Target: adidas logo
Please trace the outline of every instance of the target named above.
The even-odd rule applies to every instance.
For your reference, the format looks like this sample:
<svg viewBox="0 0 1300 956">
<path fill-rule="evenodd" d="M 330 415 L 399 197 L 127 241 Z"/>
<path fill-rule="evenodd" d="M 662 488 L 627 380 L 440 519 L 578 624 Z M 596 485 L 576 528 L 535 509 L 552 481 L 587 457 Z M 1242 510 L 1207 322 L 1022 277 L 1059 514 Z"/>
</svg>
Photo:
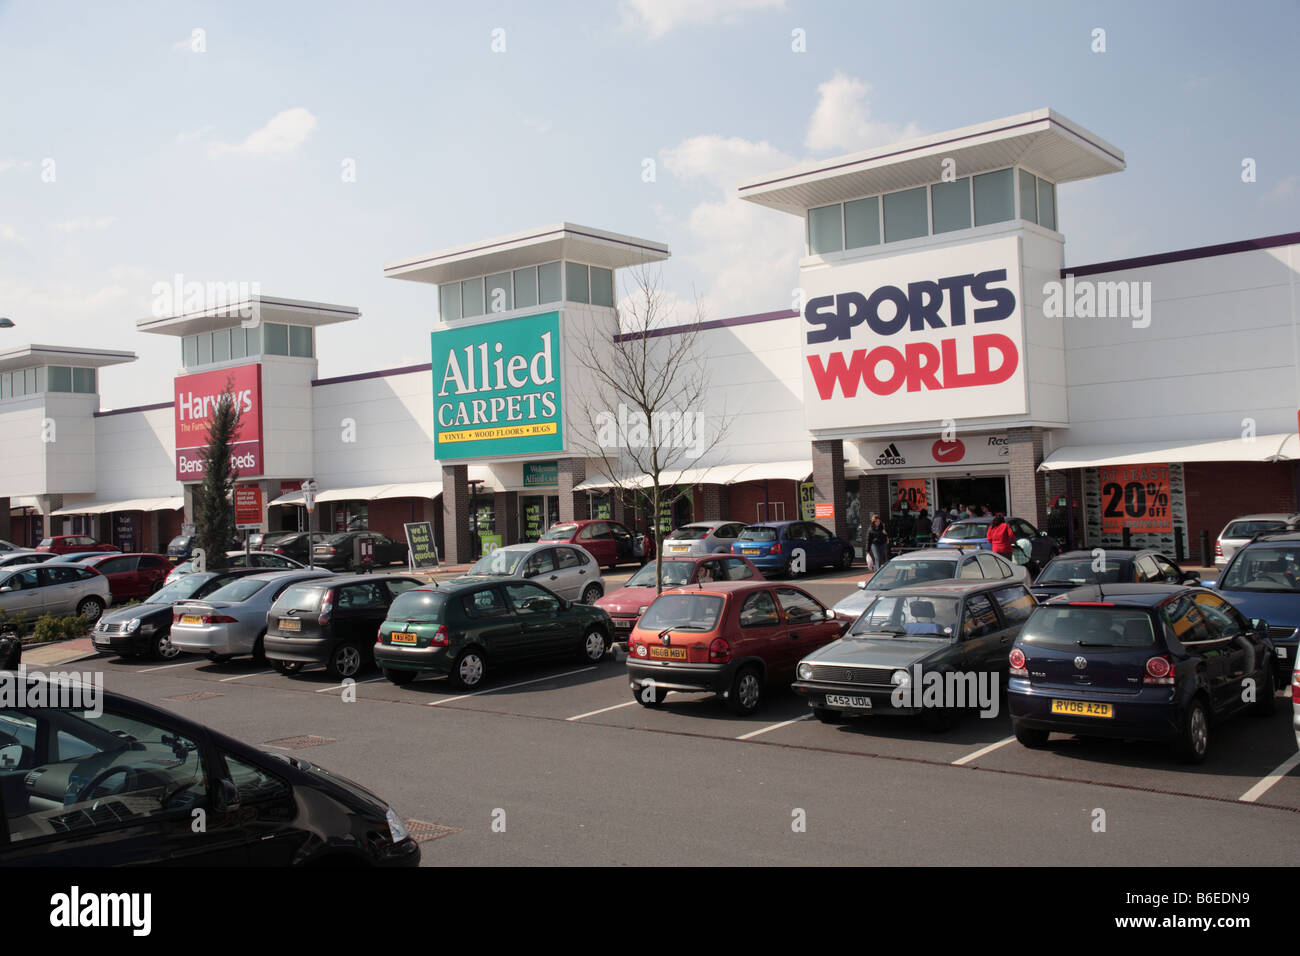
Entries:
<svg viewBox="0 0 1300 956">
<path fill-rule="evenodd" d="M 906 460 L 901 454 L 894 443 L 891 442 L 874 461 L 877 466 L 898 465 L 902 465 L 906 464 Z"/>
</svg>

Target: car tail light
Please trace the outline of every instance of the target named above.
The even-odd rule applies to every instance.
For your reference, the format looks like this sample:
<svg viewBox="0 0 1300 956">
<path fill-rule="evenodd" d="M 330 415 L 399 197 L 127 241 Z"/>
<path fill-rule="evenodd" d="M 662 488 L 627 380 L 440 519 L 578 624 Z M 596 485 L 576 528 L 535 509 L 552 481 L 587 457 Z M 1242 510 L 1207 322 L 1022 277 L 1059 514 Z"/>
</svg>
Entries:
<svg viewBox="0 0 1300 956">
<path fill-rule="evenodd" d="M 1022 650 L 1018 648 L 1013 648 L 1009 655 L 1010 675 L 1018 677 L 1027 677 L 1028 673 L 1026 665 L 1026 659 Z"/>
<path fill-rule="evenodd" d="M 1293 674 L 1291 690 L 1293 703 L 1300 704 L 1300 670 L 1295 670 Z"/>
<path fill-rule="evenodd" d="M 769 554 L 781 554 L 782 550 L 781 546 L 779 542 L 777 542 L 770 548 Z"/>
<path fill-rule="evenodd" d="M 282 555 L 287 553 L 283 547 L 277 547 L 273 549 L 273 553 L 280 554 Z"/>
<path fill-rule="evenodd" d="M 198 617 L 200 623 L 204 625 L 213 624 L 236 623 L 237 619 L 226 615 L 216 614 L 204 614 L 200 615 L 188 615 Z M 173 623 L 179 623 L 183 614 L 183 611 L 174 611 L 173 616 Z"/>
<path fill-rule="evenodd" d="M 326 549 L 327 553 L 332 555 L 337 553 L 337 548 L 329 545 Z"/>
<path fill-rule="evenodd" d="M 430 641 L 431 646 L 440 647 L 445 647 L 449 645 L 450 641 L 449 634 L 445 625 L 440 625 Z"/>
<path fill-rule="evenodd" d="M 1222 541 L 1216 539 L 1215 548 L 1215 557 L 1223 557 Z"/>
<path fill-rule="evenodd" d="M 1172 661 L 1165 655 L 1150 658 L 1146 662 L 1144 684 L 1149 685 L 1171 685 L 1175 683 L 1174 669 Z"/>
<path fill-rule="evenodd" d="M 334 597 L 334 589 L 330 588 L 326 592 L 322 599 L 320 610 L 318 617 L 318 624 L 323 627 L 329 624 Z"/>
<path fill-rule="evenodd" d="M 709 646 L 709 663 L 727 663 L 730 659 L 730 647 L 728 643 L 725 639 L 719 637 L 714 639 Z"/>
</svg>

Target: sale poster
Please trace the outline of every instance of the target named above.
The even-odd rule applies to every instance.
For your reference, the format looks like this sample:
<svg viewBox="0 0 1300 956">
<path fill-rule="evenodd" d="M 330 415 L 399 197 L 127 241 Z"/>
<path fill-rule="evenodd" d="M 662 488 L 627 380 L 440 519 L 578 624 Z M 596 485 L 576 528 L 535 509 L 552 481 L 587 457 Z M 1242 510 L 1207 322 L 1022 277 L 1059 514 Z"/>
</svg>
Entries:
<svg viewBox="0 0 1300 956">
<path fill-rule="evenodd" d="M 896 484 L 896 510 L 900 511 L 904 510 L 903 505 L 906 504 L 906 510 L 915 513 L 923 509 L 928 509 L 928 479 L 918 478 L 916 479 L 897 479 Z"/>
<path fill-rule="evenodd" d="M 1150 465 L 1101 466 L 1098 470 L 1101 495 L 1101 528 L 1103 535 L 1120 537 L 1126 527 L 1132 534 L 1171 534 L 1173 530 L 1172 515 L 1170 507 L 1170 486 L 1169 465 Z"/>
</svg>

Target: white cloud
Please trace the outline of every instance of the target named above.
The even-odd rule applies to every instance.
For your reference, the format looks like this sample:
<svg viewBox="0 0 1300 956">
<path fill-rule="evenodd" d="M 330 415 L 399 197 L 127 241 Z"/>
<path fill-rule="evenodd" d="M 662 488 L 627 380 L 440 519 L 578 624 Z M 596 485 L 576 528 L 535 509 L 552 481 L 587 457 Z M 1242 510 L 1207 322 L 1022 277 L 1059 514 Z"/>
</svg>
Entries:
<svg viewBox="0 0 1300 956">
<path fill-rule="evenodd" d="M 201 138 L 212 132 L 213 128 L 211 125 L 206 125 L 195 130 L 183 131 L 177 134 L 176 143 L 187 143 Z"/>
<path fill-rule="evenodd" d="M 6 224 L 0 223 L 0 243 L 5 243 L 26 247 L 27 241 L 11 226 Z"/>
<path fill-rule="evenodd" d="M 281 112 L 272 117 L 265 126 L 251 133 L 241 144 L 234 146 L 222 143 L 214 144 L 209 150 L 214 155 L 234 152 L 250 155 L 275 155 L 293 152 L 299 148 L 318 124 L 316 117 L 305 108 L 295 107 Z"/>
<path fill-rule="evenodd" d="M 837 71 L 833 77 L 818 86 L 819 100 L 810 120 L 805 138 L 805 147 L 815 151 L 829 151 L 852 152 L 893 143 L 920 135 L 920 129 L 914 122 L 903 125 L 872 120 L 869 105 L 871 87 L 859 79 Z"/>
<path fill-rule="evenodd" d="M 624 0 L 622 7 L 625 24 L 631 28 L 645 30 L 650 39 L 657 39 L 678 26 L 690 23 L 705 24 L 717 22 L 735 22 L 743 14 L 757 10 L 780 9 L 785 6 L 784 0 Z"/>
<path fill-rule="evenodd" d="M 57 231 L 67 233 L 86 230 L 102 230 L 116 221 L 116 217 L 103 217 L 97 218 L 83 217 L 78 219 L 64 221 L 56 224 L 52 227 Z"/>
<path fill-rule="evenodd" d="M 1277 185 L 1270 191 L 1268 198 L 1270 202 L 1277 202 L 1291 199 L 1295 196 L 1298 179 L 1297 175 L 1291 175 L 1279 181 Z"/>
<path fill-rule="evenodd" d="M 685 140 L 677 146 L 660 152 L 661 162 L 666 170 L 679 179 L 688 180 L 700 179 L 732 193 L 740 182 L 770 171 L 791 165 L 797 161 L 765 141 L 755 142 L 738 137 L 726 137 L 715 135 L 700 135 Z"/>
</svg>

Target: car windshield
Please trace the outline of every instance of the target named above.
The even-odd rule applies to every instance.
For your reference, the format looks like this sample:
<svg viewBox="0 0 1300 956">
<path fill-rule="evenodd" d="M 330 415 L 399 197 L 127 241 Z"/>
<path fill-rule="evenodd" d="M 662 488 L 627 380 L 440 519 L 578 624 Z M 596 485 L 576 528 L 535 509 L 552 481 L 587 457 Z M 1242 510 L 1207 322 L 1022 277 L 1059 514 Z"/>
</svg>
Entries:
<svg viewBox="0 0 1300 956">
<path fill-rule="evenodd" d="M 146 599 L 145 603 L 154 604 L 169 604 L 194 597 L 196 593 L 212 580 L 211 576 L 190 574 L 162 588 Z"/>
<path fill-rule="evenodd" d="M 1115 607 L 1084 607 L 1048 604 L 1039 607 L 1032 613 L 1019 636 L 1019 640 L 1035 646 L 1062 649 L 1094 647 L 1107 648 L 1150 648 L 1156 644 L 1149 614 L 1144 609 Z"/>
<path fill-rule="evenodd" d="M 723 598 L 716 595 L 687 593 L 683 594 L 663 594 L 656 599 L 638 622 L 637 627 L 654 631 L 662 631 L 666 629 L 686 631 L 711 631 L 716 627 L 723 605 Z"/>
<path fill-rule="evenodd" d="M 944 538 L 961 540 L 978 539 L 987 539 L 988 523 L 966 523 L 958 522 L 950 526 L 943 534 Z"/>
<path fill-rule="evenodd" d="M 667 539 L 678 540 L 701 540 L 707 537 L 712 529 L 706 526 L 686 526 L 672 531 L 667 537 Z"/>
<path fill-rule="evenodd" d="M 1034 583 L 1041 586 L 1054 585 L 1067 585 L 1076 586 L 1092 583 L 1108 584 L 1121 582 L 1127 563 L 1111 559 L 1075 558 L 1058 558 L 1049 563 Z"/>
<path fill-rule="evenodd" d="M 497 549 L 483 556 L 470 568 L 468 573 L 472 575 L 513 575 L 528 552 L 524 550 L 517 550 Z"/>
<path fill-rule="evenodd" d="M 225 585 L 208 595 L 207 600 L 214 602 L 222 602 L 239 603 L 247 600 L 269 585 L 269 582 L 256 580 L 249 578 L 240 578 Z"/>
<path fill-rule="evenodd" d="M 276 600 L 276 609 L 285 611 L 296 610 L 312 612 L 319 608 L 322 596 L 329 588 L 329 584 L 298 584 L 290 587 Z"/>
<path fill-rule="evenodd" d="M 343 543 L 350 539 L 352 533 L 347 532 L 343 533 L 338 533 L 329 535 L 321 539 L 319 543 L 330 545 L 334 545 Z"/>
<path fill-rule="evenodd" d="M 539 540 L 546 541 L 559 541 L 571 539 L 575 531 L 577 526 L 573 524 L 555 525 L 542 535 Z"/>
<path fill-rule="evenodd" d="M 1249 521 L 1232 521 L 1220 536 L 1225 539 L 1249 538 L 1256 534 L 1275 531 L 1281 531 L 1286 529 L 1286 522 L 1279 520 L 1248 520 Z"/>
<path fill-rule="evenodd" d="M 873 601 L 854 624 L 848 633 L 852 637 L 924 637 L 952 640 L 956 636 L 959 601 L 954 598 L 925 595 L 882 595 Z"/>
<path fill-rule="evenodd" d="M 1271 591 L 1293 593 L 1300 591 L 1300 541 L 1286 546 L 1262 546 L 1248 547 L 1238 552 L 1219 580 L 1218 587 L 1223 590 Z"/>
<path fill-rule="evenodd" d="M 190 538 L 187 536 L 177 536 L 171 540 L 168 547 L 184 548 L 189 542 Z"/>
<path fill-rule="evenodd" d="M 957 560 L 937 559 L 918 559 L 896 558 L 888 563 L 868 581 L 868 588 L 872 590 L 888 590 L 899 587 L 931 581 L 952 579 L 956 575 Z"/>
<path fill-rule="evenodd" d="M 664 560 L 662 564 L 662 582 L 664 587 L 672 587 L 684 585 L 689 582 L 696 562 Z M 655 562 L 650 562 L 638 570 L 635 575 L 627 581 L 625 587 L 655 587 Z"/>
<path fill-rule="evenodd" d="M 392 604 L 387 615 L 388 620 L 417 622 L 435 622 L 441 619 L 443 609 L 446 603 L 446 595 L 440 591 L 410 590 L 399 595 Z"/>
<path fill-rule="evenodd" d="M 768 542 L 773 542 L 777 540 L 778 533 L 777 529 L 764 526 L 750 526 L 743 529 L 739 536 L 738 540 L 743 541 Z"/>
</svg>

